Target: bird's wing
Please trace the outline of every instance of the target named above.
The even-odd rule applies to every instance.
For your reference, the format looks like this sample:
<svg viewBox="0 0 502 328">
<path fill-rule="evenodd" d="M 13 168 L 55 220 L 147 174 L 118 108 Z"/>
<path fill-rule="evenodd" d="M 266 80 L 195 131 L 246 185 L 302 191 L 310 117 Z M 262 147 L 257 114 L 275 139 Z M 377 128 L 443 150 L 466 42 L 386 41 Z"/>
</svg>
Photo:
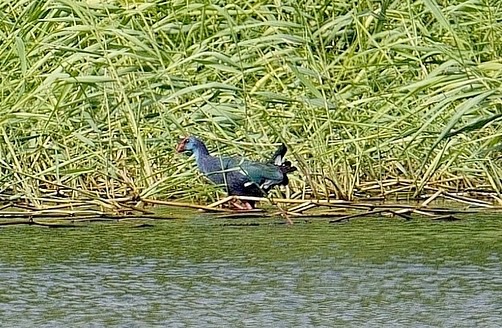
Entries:
<svg viewBox="0 0 502 328">
<path fill-rule="evenodd" d="M 247 176 L 249 180 L 259 185 L 263 184 L 265 180 L 271 180 L 275 182 L 281 182 L 283 178 L 283 174 L 278 167 L 272 164 L 258 162 L 241 159 L 234 159 L 232 165 L 239 168 L 245 176 Z"/>
</svg>

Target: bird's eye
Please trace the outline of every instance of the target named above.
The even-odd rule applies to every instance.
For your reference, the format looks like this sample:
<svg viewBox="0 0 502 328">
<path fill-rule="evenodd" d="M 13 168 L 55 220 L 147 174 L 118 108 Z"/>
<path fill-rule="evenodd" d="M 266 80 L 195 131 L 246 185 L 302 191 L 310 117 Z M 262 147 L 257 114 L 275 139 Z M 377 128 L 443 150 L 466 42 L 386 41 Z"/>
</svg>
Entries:
<svg viewBox="0 0 502 328">
<path fill-rule="evenodd" d="M 184 144 L 186 144 L 190 141 L 189 140 L 188 138 L 184 140 Z"/>
</svg>

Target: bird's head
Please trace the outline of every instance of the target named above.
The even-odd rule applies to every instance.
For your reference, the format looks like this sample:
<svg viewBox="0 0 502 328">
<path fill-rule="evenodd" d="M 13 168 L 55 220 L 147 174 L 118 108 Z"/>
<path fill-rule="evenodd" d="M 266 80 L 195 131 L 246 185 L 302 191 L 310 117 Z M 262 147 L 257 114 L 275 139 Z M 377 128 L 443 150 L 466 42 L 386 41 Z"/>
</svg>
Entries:
<svg viewBox="0 0 502 328">
<path fill-rule="evenodd" d="M 199 147 L 200 142 L 201 143 L 198 139 L 193 136 L 189 136 L 180 140 L 176 148 L 176 151 L 180 153 L 183 152 L 192 152 Z"/>
</svg>

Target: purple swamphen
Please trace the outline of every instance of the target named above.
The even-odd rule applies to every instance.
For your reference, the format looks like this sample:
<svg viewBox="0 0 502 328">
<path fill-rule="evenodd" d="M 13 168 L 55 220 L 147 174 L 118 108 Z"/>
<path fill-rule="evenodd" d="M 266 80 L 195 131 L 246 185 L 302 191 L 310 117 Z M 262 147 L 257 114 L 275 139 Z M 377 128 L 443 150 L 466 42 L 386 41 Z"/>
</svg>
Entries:
<svg viewBox="0 0 502 328">
<path fill-rule="evenodd" d="M 199 170 L 215 184 L 225 187 L 228 195 L 245 196 L 264 197 L 275 185 L 287 185 L 289 181 L 286 174 L 296 171 L 297 167 L 291 166 L 291 162 L 283 160 L 287 149 L 283 143 L 277 150 L 269 161 L 264 163 L 244 159 L 237 157 L 216 157 L 210 155 L 204 143 L 192 135 L 181 140 L 176 147 L 176 152 L 186 152 L 193 153 Z M 255 201 L 243 201 L 243 205 L 233 203 L 238 209 L 254 209 Z"/>
</svg>

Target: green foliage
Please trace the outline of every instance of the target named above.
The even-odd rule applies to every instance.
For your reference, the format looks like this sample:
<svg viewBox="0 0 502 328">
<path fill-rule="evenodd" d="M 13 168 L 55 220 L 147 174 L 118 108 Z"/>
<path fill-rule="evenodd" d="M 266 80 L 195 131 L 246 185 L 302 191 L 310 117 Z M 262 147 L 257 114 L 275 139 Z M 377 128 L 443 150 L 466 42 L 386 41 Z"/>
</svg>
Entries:
<svg viewBox="0 0 502 328">
<path fill-rule="evenodd" d="M 153 197 L 197 197 L 210 194 L 185 156 L 175 154 L 173 148 L 180 135 L 195 134 L 206 140 L 211 150 L 263 159 L 274 151 L 273 144 L 282 141 L 289 145 L 289 156 L 301 172 L 291 177 L 293 188 L 320 197 L 335 193 L 337 197 L 349 198 L 361 183 L 396 178 L 415 180 L 418 193 L 431 181 L 452 180 L 460 187 L 483 186 L 500 191 L 498 157 L 501 94 L 502 8 L 496 0 L 452 1 L 295 1 L 276 3 L 257 1 L 238 2 L 210 1 L 102 1 L 96 0 L 0 1 L 0 75 L 0 189 L 35 200 L 48 189 L 70 189 L 72 197 L 114 197 L 131 194 Z"/>
</svg>

